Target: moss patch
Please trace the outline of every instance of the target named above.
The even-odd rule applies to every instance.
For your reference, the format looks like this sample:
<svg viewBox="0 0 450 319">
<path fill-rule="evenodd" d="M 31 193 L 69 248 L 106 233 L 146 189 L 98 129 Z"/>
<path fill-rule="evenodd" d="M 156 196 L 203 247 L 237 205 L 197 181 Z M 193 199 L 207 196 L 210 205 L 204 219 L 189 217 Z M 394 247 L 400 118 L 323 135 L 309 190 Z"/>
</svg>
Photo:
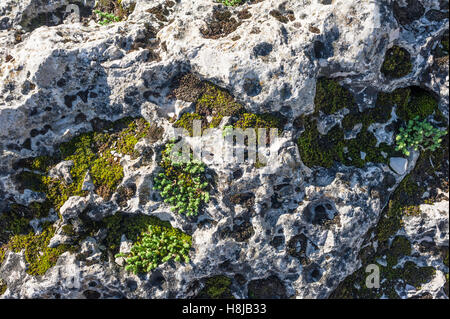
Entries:
<svg viewBox="0 0 450 319">
<path fill-rule="evenodd" d="M 392 265 L 383 266 L 378 264 L 373 259 L 369 264 L 377 264 L 380 269 L 380 281 L 385 280 L 380 284 L 380 288 L 368 288 L 367 289 L 365 279 L 370 274 L 365 272 L 365 267 L 361 268 L 340 284 L 330 297 L 332 299 L 379 299 L 382 297 L 387 297 L 390 299 L 400 299 L 394 287 L 409 285 L 413 286 L 417 289 L 420 289 L 420 286 L 430 281 L 435 276 L 435 271 L 433 267 L 418 267 L 415 263 L 408 261 L 400 268 L 392 268 Z"/>
<path fill-rule="evenodd" d="M 232 281 L 231 279 L 227 277 L 222 275 L 212 277 L 205 279 L 205 286 L 203 290 L 199 294 L 196 298 L 205 299 L 235 299 L 231 293 L 231 289 L 230 289 Z"/>
<path fill-rule="evenodd" d="M 327 135 L 322 135 L 317 131 L 316 123 L 314 119 L 309 118 L 304 121 L 304 131 L 297 141 L 301 158 L 305 165 L 312 167 L 314 166 L 329 167 L 333 166 L 335 160 L 339 161 L 343 158 L 342 149 L 342 143 L 344 136 L 344 132 L 335 126 Z"/>
<path fill-rule="evenodd" d="M 425 90 L 421 88 L 417 87 L 408 88 L 409 92 L 410 90 L 408 102 L 404 101 L 405 102 L 397 104 L 397 115 L 405 121 L 413 120 L 417 115 L 421 120 L 432 114 L 438 110 L 438 103 L 436 99 L 429 93 Z"/>
<path fill-rule="evenodd" d="M 413 211 L 412 206 L 419 205 L 421 196 L 417 197 L 421 193 L 417 184 L 412 175 L 407 175 L 402 181 L 392 195 L 388 204 L 382 214 L 383 216 L 377 227 L 377 238 L 381 241 L 386 241 L 400 229 L 402 225 L 402 220 L 405 215 Z"/>
<path fill-rule="evenodd" d="M 71 248 L 66 245 L 61 245 L 55 248 L 47 248 L 55 231 L 52 225 L 45 227 L 41 234 L 35 234 L 31 232 L 26 235 L 15 235 L 10 240 L 2 249 L 3 254 L 10 250 L 17 253 L 24 251 L 26 262 L 27 260 L 27 273 L 34 276 L 39 275 L 43 275 L 47 270 L 55 265 L 60 255 Z M 4 257 L 4 254 L 2 259 L 0 255 L 0 263 Z"/>
<path fill-rule="evenodd" d="M 334 162 L 339 162 L 349 166 L 363 167 L 367 162 L 380 163 L 386 163 L 388 157 L 384 158 L 381 152 L 385 152 L 389 155 L 393 153 L 394 149 L 388 145 L 383 143 L 376 147 L 377 141 L 374 135 L 364 126 L 355 138 L 346 140 L 344 138 L 344 130 L 336 125 L 325 135 L 320 134 L 317 128 L 316 119 L 313 117 L 307 117 L 303 119 L 304 131 L 298 139 L 297 143 L 303 163 L 309 167 L 317 166 L 329 168 L 333 166 Z M 346 127 L 353 127 L 356 123 L 350 123 Z M 366 153 L 363 159 L 361 152 Z M 374 119 L 370 119 L 366 121 L 371 121 Z M 354 118 L 359 121 L 358 117 Z"/>
<path fill-rule="evenodd" d="M 389 103 L 385 103 L 383 95 L 380 99 L 379 95 L 375 108 L 368 108 L 361 112 L 355 108 L 348 114 L 344 118 L 342 121 L 342 126 L 347 132 L 353 129 L 355 125 L 361 123 L 362 125 L 362 131 L 367 130 L 371 124 L 376 123 L 384 123 L 388 122 L 391 116 L 392 108 L 393 105 Z"/>
<path fill-rule="evenodd" d="M 380 92 L 379 93 L 378 92 L 376 105 L 382 107 L 390 107 L 397 106 L 397 108 L 402 109 L 406 108 L 408 104 L 410 98 L 411 90 L 410 88 L 399 88 L 390 93 Z"/>
<path fill-rule="evenodd" d="M 321 111 L 326 114 L 332 114 L 336 112 L 345 107 L 349 109 L 354 109 L 356 106 L 354 98 L 350 91 L 339 84 L 338 80 L 325 78 L 319 78 L 316 84 L 316 93 L 314 101 L 315 105 L 315 114 L 318 115 L 320 110 Z"/>
<path fill-rule="evenodd" d="M 411 255 L 411 245 L 405 237 L 396 237 L 393 241 L 390 247 L 383 243 L 379 252 L 363 261 L 364 266 L 345 279 L 332 294 L 329 298 L 350 299 L 378 299 L 384 296 L 390 299 L 398 299 L 399 297 L 395 288 L 401 286 L 405 287 L 406 284 L 413 286 L 418 290 L 422 284 L 429 282 L 435 276 L 435 269 L 429 266 L 421 267 L 410 261 L 405 262 L 402 267 L 397 267 L 400 258 Z M 365 272 L 366 266 L 370 264 L 378 265 L 380 272 L 380 288 L 366 288 L 366 279 L 369 274 Z M 381 265 L 376 261 L 385 254 L 387 263 L 385 266 Z"/>
<path fill-rule="evenodd" d="M 4 294 L 6 292 L 7 288 L 7 284 L 1 279 L 0 280 L 0 296 Z"/>
<path fill-rule="evenodd" d="M 400 120 L 387 126 L 397 130 L 403 121 L 407 121 L 418 116 L 422 118 L 435 114 L 435 119 L 444 120 L 438 109 L 436 99 L 428 92 L 418 87 L 401 88 L 389 93 L 379 92 L 375 107 L 366 109 L 362 112 L 359 111 L 350 92 L 339 85 L 337 81 L 323 78 L 318 80 L 315 99 L 315 112 L 310 116 L 304 116 L 295 120 L 294 125 L 299 128 L 303 126 L 304 130 L 297 142 L 303 162 L 308 166 L 331 167 L 335 161 L 350 166 L 363 167 L 367 162 L 380 163 L 387 163 L 388 158 L 394 156 L 401 156 L 400 152 L 395 151 L 395 148 L 384 143 L 377 144 L 375 136 L 368 129 L 372 123 L 387 123 L 391 116 L 392 108 L 396 106 L 396 112 Z M 341 123 L 342 129 L 336 126 L 331 129 L 325 136 L 318 133 L 316 121 L 320 111 L 326 114 L 332 114 L 345 107 L 351 111 L 344 117 Z M 351 131 L 358 124 L 362 125 L 360 131 L 355 138 L 344 140 L 345 131 Z M 365 157 L 360 157 L 363 152 Z"/>
<path fill-rule="evenodd" d="M 411 56 L 407 50 L 398 46 L 394 46 L 387 50 L 384 61 L 381 68 L 381 72 L 388 78 L 400 78 L 405 76 L 411 72 L 412 70 Z"/>
<path fill-rule="evenodd" d="M 0 245 L 6 244 L 12 236 L 23 234 L 27 234 L 33 230 L 29 224 L 32 219 L 37 218 L 47 217 L 52 205 L 47 201 L 43 203 L 33 202 L 28 207 L 21 205 L 15 203 L 11 204 L 9 208 L 2 212 L 0 216 Z"/>
<path fill-rule="evenodd" d="M 207 81 L 202 81 L 192 73 L 188 73 L 174 80 L 175 84 L 171 94 L 174 98 L 195 103 L 195 113 L 184 113 L 180 119 L 175 122 L 174 126 L 186 128 L 192 134 L 192 122 L 194 119 L 203 120 L 202 127 L 210 127 L 214 128 L 219 125 L 224 116 L 228 116 L 232 117 L 234 123 L 245 111 L 244 106 L 237 102 L 233 96 L 228 91 L 213 84 Z M 213 117 L 208 123 L 207 116 Z"/>
<path fill-rule="evenodd" d="M 244 107 L 240 104 L 236 102 L 232 95 L 229 92 L 210 83 L 206 82 L 205 85 L 205 89 L 203 93 L 196 103 L 196 113 L 197 113 L 203 116 L 211 115 L 212 116 L 235 116 L 241 114 L 245 111 Z"/>
<path fill-rule="evenodd" d="M 239 119 L 234 125 L 235 128 L 240 128 L 244 130 L 248 128 L 264 128 L 268 130 L 271 128 L 276 128 L 280 131 L 283 129 L 285 122 L 284 118 L 281 116 L 277 116 L 273 114 L 266 113 L 262 114 L 247 113 L 243 113 L 239 118 Z"/>
<path fill-rule="evenodd" d="M 174 127 L 187 129 L 186 130 L 189 132 L 190 136 L 193 136 L 193 124 L 194 120 L 200 120 L 202 123 L 201 128 L 204 128 L 206 125 L 205 121 L 206 122 L 205 118 L 200 115 L 196 113 L 186 113 L 181 116 L 179 120 L 178 120 L 174 123 Z"/>
<path fill-rule="evenodd" d="M 111 124 L 105 129 L 109 132 L 91 132 L 82 134 L 68 142 L 60 144 L 59 153 L 51 160 L 46 157 L 40 157 L 33 160 L 25 167 L 36 171 L 23 171 L 18 175 L 17 180 L 23 189 L 27 188 L 39 192 L 43 192 L 56 209 L 60 208 L 70 196 L 86 196 L 87 192 L 82 190 L 82 184 L 88 171 L 96 188 L 96 193 L 108 200 L 123 177 L 123 169 L 113 153 L 118 153 L 134 157 L 138 156 L 133 149 L 140 139 L 148 137 L 154 127 L 141 118 L 135 119 L 127 118 Z M 73 162 L 70 172 L 73 182 L 69 183 L 57 178 L 52 178 L 47 175 L 53 164 L 63 160 Z"/>
<path fill-rule="evenodd" d="M 200 29 L 200 33 L 206 38 L 214 39 L 218 39 L 226 36 L 237 30 L 236 29 L 240 26 L 242 22 L 235 18 L 232 13 L 227 9 L 221 9 L 215 8 L 213 12 L 212 16 L 205 26 Z"/>
</svg>

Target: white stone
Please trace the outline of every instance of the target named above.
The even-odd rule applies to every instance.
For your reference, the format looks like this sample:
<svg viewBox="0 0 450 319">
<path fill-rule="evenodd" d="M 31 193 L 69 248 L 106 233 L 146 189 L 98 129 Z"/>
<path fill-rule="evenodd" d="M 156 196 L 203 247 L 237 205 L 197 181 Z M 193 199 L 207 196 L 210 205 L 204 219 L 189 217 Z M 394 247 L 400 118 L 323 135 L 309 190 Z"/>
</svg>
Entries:
<svg viewBox="0 0 450 319">
<path fill-rule="evenodd" d="M 389 164 L 390 166 L 397 174 L 402 175 L 406 172 L 408 165 L 408 161 L 406 158 L 400 157 L 391 157 L 390 160 Z"/>
</svg>

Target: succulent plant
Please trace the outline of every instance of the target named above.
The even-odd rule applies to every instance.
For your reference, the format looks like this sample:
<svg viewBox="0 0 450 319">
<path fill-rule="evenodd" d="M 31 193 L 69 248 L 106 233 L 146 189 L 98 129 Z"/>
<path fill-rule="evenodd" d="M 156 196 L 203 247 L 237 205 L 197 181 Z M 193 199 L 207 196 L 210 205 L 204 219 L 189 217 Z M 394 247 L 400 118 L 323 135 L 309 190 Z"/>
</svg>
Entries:
<svg viewBox="0 0 450 319">
<path fill-rule="evenodd" d="M 106 25 L 114 22 L 118 22 L 121 20 L 120 17 L 114 15 L 114 14 L 103 12 L 99 10 L 94 10 L 94 14 L 95 12 L 99 17 L 101 19 L 98 23 L 101 25 Z"/>
<path fill-rule="evenodd" d="M 439 147 L 442 140 L 441 137 L 447 134 L 446 131 L 435 127 L 425 120 L 420 120 L 418 115 L 415 118 L 407 122 L 406 127 L 402 127 L 399 129 L 399 133 L 396 137 L 396 150 L 401 152 L 408 157 L 411 149 L 418 151 L 418 149 L 435 151 Z"/>
<path fill-rule="evenodd" d="M 220 0 L 217 2 L 220 2 L 227 6 L 235 6 L 243 4 L 243 2 L 246 0 Z"/>
<path fill-rule="evenodd" d="M 149 272 L 158 267 L 159 264 L 166 262 L 172 259 L 179 263 L 183 260 L 187 263 L 190 261 L 189 256 L 189 250 L 192 242 L 176 235 L 169 229 L 164 227 L 153 225 L 149 225 L 148 230 L 141 235 L 141 239 L 132 246 L 130 253 L 119 253 L 114 257 L 124 257 L 126 261 L 125 269 L 136 274 L 140 273 Z"/>
<path fill-rule="evenodd" d="M 191 157 L 189 161 L 185 162 L 174 160 L 171 156 L 172 150 L 174 143 L 172 142 L 167 144 L 166 149 L 163 151 L 161 165 L 165 170 L 154 179 L 154 188 L 159 191 L 165 202 L 171 205 L 171 210 L 187 216 L 197 215 L 201 205 L 209 201 L 210 196 L 207 190 L 209 184 L 205 176 L 205 164 L 200 161 L 196 160 Z"/>
</svg>

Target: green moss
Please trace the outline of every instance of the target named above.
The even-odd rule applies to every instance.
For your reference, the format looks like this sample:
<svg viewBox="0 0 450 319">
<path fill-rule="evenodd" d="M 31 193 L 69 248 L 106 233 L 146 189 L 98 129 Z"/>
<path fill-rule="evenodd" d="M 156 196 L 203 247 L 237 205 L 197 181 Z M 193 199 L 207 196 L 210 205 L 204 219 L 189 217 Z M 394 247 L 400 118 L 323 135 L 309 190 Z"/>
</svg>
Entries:
<svg viewBox="0 0 450 319">
<path fill-rule="evenodd" d="M 18 183 L 20 188 L 25 189 L 29 189 L 36 192 L 45 192 L 46 188 L 42 181 L 43 176 L 42 175 L 27 171 L 23 171 L 17 175 L 16 180 Z"/>
<path fill-rule="evenodd" d="M 410 242 L 406 239 L 407 238 L 402 236 L 398 236 L 392 241 L 390 250 L 388 252 L 387 259 L 388 265 L 394 266 L 398 263 L 398 259 L 402 257 L 411 255 L 411 246 Z"/>
<path fill-rule="evenodd" d="M 366 129 L 367 122 L 355 138 L 346 140 L 344 138 L 344 130 L 340 128 L 336 125 L 325 135 L 320 134 L 317 129 L 316 120 L 310 117 L 303 119 L 304 131 L 297 141 L 302 162 L 309 167 L 315 166 L 319 166 L 328 168 L 332 167 L 335 161 L 350 166 L 363 167 L 367 162 L 380 163 L 387 163 L 387 158 L 383 157 L 381 152 L 386 152 L 388 156 L 394 153 L 394 149 L 386 144 L 381 144 L 377 147 L 377 141 L 374 135 Z M 353 128 L 354 124 L 345 124 L 344 126 Z M 363 160 L 361 157 L 361 152 L 366 154 Z M 370 120 L 378 118 L 374 116 Z"/>
<path fill-rule="evenodd" d="M 410 175 L 407 175 L 402 181 L 394 192 L 387 206 L 383 212 L 383 216 L 377 227 L 377 236 L 380 241 L 386 241 L 400 229 L 402 225 L 402 220 L 405 215 L 411 212 L 411 207 L 413 203 L 417 201 L 416 197 L 422 194 L 421 193 L 418 186 L 412 179 Z"/>
<path fill-rule="evenodd" d="M 220 124 L 223 118 L 223 116 L 221 115 L 217 115 L 219 116 L 214 116 L 211 121 L 210 124 L 210 128 L 217 128 Z"/>
<path fill-rule="evenodd" d="M 83 192 L 82 187 L 85 175 L 95 162 L 98 157 L 94 148 L 94 132 L 83 134 L 66 143 L 63 143 L 60 148 L 62 159 L 68 161 L 73 161 L 74 164 L 70 171 L 73 183 L 67 184 L 62 180 L 45 177 L 43 181 L 47 188 L 46 194 L 49 199 L 52 200 L 55 205 L 56 209 L 59 209 L 70 196 L 84 196 L 88 193 L 84 191 Z M 105 169 L 110 170 L 109 164 Z"/>
<path fill-rule="evenodd" d="M 53 207 L 51 202 L 47 200 L 41 203 L 39 202 L 34 202 L 29 205 L 29 209 L 31 209 L 33 216 L 33 218 L 40 218 L 47 217 L 49 213 L 50 209 L 54 208 Z"/>
<path fill-rule="evenodd" d="M 179 128 L 183 128 L 187 130 L 192 137 L 193 135 L 193 122 L 194 120 L 198 120 L 202 121 L 202 129 L 205 125 L 205 118 L 200 115 L 196 113 L 186 113 L 181 116 L 179 120 L 177 120 L 174 124 L 175 127 Z"/>
<path fill-rule="evenodd" d="M 69 246 L 61 245 L 55 248 L 49 248 L 48 246 L 52 237 L 53 237 L 55 231 L 53 226 L 48 226 L 39 234 L 30 233 L 26 235 L 19 235 L 13 236 L 7 245 L 2 248 L 4 252 L 10 250 L 17 253 L 23 251 L 27 262 L 27 273 L 34 276 L 39 275 L 43 275 L 47 270 L 55 265 L 59 256 L 70 248 Z"/>
<path fill-rule="evenodd" d="M 7 250 L 6 246 L 1 246 L 0 249 L 0 266 L 3 263 Z"/>
<path fill-rule="evenodd" d="M 117 133 L 117 137 L 115 136 L 113 137 L 117 140 L 117 144 L 114 150 L 124 155 L 135 155 L 135 147 L 139 140 L 148 137 L 149 134 L 152 127 L 151 124 L 142 118 L 132 119 L 128 118 L 121 124 L 126 127 Z"/>
<path fill-rule="evenodd" d="M 396 285 L 409 285 L 413 286 L 418 290 L 422 284 L 431 281 L 435 274 L 435 269 L 432 267 L 419 267 L 414 263 L 408 260 L 401 268 L 393 268 L 393 265 L 382 266 L 376 262 L 376 257 L 364 263 L 366 265 L 371 264 L 377 264 L 380 270 L 380 288 L 367 288 L 365 282 L 368 275 L 365 271 L 365 266 L 362 267 L 339 284 L 338 288 L 331 294 L 330 298 L 347 299 L 379 299 L 384 296 L 390 299 L 400 299 L 395 289 Z M 388 255 L 388 261 L 392 259 Z"/>
<path fill-rule="evenodd" d="M 222 3 L 227 6 L 237 6 L 242 4 L 247 0 L 218 0 L 218 2 Z"/>
<path fill-rule="evenodd" d="M 73 236 L 77 233 L 75 233 L 73 225 L 69 224 L 67 224 L 63 226 L 62 229 L 65 234 L 69 236 Z"/>
<path fill-rule="evenodd" d="M 342 126 L 347 132 L 353 129 L 355 125 L 361 123 L 362 125 L 362 131 L 367 130 L 371 124 L 376 123 L 384 123 L 388 122 L 391 117 L 392 107 L 391 105 L 382 104 L 378 104 L 373 108 L 366 109 L 362 112 L 357 111 L 353 111 L 346 115 L 342 121 Z"/>
<path fill-rule="evenodd" d="M 136 155 L 134 150 L 135 146 L 140 139 L 145 138 L 152 132 L 150 124 L 141 118 L 136 119 L 126 118 L 112 124 L 107 128 L 108 132 L 94 132 L 84 133 L 67 142 L 60 145 L 58 154 L 53 158 L 41 157 L 34 159 L 28 167 L 42 173 L 23 171 L 16 177 L 22 187 L 46 194 L 47 198 L 57 211 L 71 196 L 86 196 L 87 192 L 82 190 L 84 179 L 88 170 L 96 189 L 96 193 L 108 200 L 123 178 L 123 168 L 113 154 L 115 152 L 134 157 Z M 70 171 L 73 182 L 69 184 L 59 179 L 50 177 L 46 175 L 53 164 L 62 161 L 74 161 Z"/>
<path fill-rule="evenodd" d="M 410 261 L 405 263 L 401 273 L 401 278 L 405 280 L 406 283 L 415 287 L 418 289 L 420 288 L 422 284 L 426 283 L 432 280 L 435 275 L 436 271 L 433 267 L 419 267 L 414 263 Z"/>
<path fill-rule="evenodd" d="M 102 157 L 96 159 L 92 164 L 90 171 L 93 183 L 96 187 L 96 192 L 105 199 L 109 199 L 123 178 L 124 176 L 123 170 L 122 166 L 118 163 L 109 155 L 108 158 Z"/>
<path fill-rule="evenodd" d="M 407 75 L 412 71 L 412 67 L 411 58 L 409 52 L 405 49 L 398 46 L 394 46 L 387 50 L 384 61 L 381 68 L 381 72 L 387 77 L 392 78 L 400 78 Z"/>
<path fill-rule="evenodd" d="M 388 204 L 383 210 L 381 219 L 374 230 L 378 244 L 377 252 L 361 255 L 363 267 L 345 279 L 332 295 L 332 298 L 379 298 L 384 295 L 390 298 L 399 298 L 395 290 L 395 285 L 407 283 L 417 288 L 424 283 L 430 281 L 434 275 L 435 271 L 432 267 L 419 267 L 411 262 L 406 262 L 402 268 L 394 268 L 402 257 L 411 255 L 411 245 L 404 236 L 396 236 L 390 244 L 390 239 L 397 234 L 403 224 L 403 218 L 412 214 L 420 214 L 419 205 L 425 202 L 432 202 L 433 197 L 423 198 L 423 193 L 429 188 L 431 193 L 435 189 L 448 190 L 448 184 L 447 173 L 440 176 L 442 172 L 448 171 L 448 143 L 444 143 L 445 147 L 434 152 L 426 151 L 421 154 L 413 171 L 405 177 L 391 196 Z M 381 282 L 381 289 L 366 289 L 365 284 L 365 279 L 368 274 L 364 272 L 368 264 L 377 264 L 377 260 L 386 256 L 387 266 L 380 266 L 381 279 L 387 279 Z M 447 256 L 443 256 L 444 262 L 448 262 L 448 249 Z"/>
<path fill-rule="evenodd" d="M 199 293 L 198 298 L 209 299 L 229 299 L 233 298 L 230 287 L 232 282 L 230 278 L 222 275 L 212 277 L 205 279 L 205 286 L 203 290 Z"/>
<path fill-rule="evenodd" d="M 227 91 L 205 81 L 203 93 L 197 101 L 196 104 L 196 113 L 197 113 L 203 116 L 209 115 L 216 116 L 235 116 L 240 114 L 244 112 L 245 110 L 243 106 L 235 101 L 235 99 Z"/>
<path fill-rule="evenodd" d="M 248 128 L 264 128 L 268 129 L 273 128 L 277 128 L 279 131 L 283 129 L 284 123 L 281 117 L 266 113 L 265 114 L 243 113 L 239 118 L 239 120 L 235 123 L 234 128 L 240 128 L 244 130 Z"/>
<path fill-rule="evenodd" d="M 382 107 L 389 107 L 396 106 L 399 108 L 403 108 L 407 107 L 409 100 L 411 92 L 411 90 L 408 86 L 407 88 L 401 88 L 397 89 L 390 93 L 382 92 L 378 93 L 376 105 Z"/>
<path fill-rule="evenodd" d="M 411 254 L 411 245 L 405 237 L 401 236 L 395 237 L 389 246 L 389 239 L 397 233 L 401 228 L 403 224 L 403 218 L 412 213 L 416 214 L 420 212 L 418 205 L 422 201 L 421 196 L 425 190 L 421 187 L 419 187 L 415 181 L 416 177 L 416 170 L 422 171 L 422 168 L 416 168 L 410 175 L 406 176 L 391 196 L 389 203 L 382 213 L 382 217 L 375 230 L 379 248 L 377 253 L 370 258 L 363 261 L 363 267 L 345 280 L 333 294 L 335 298 L 343 297 L 348 298 L 379 298 L 383 295 L 393 298 L 398 298 L 394 288 L 399 283 L 408 284 L 418 288 L 422 284 L 431 280 L 434 275 L 435 271 L 432 267 L 419 267 L 411 262 L 406 262 L 402 268 L 394 268 L 398 263 L 400 258 Z M 367 264 L 376 264 L 378 258 L 386 256 L 387 266 L 380 266 L 380 278 L 388 280 L 383 282 L 380 289 L 367 289 L 365 286 L 365 279 L 367 275 L 364 270 Z M 356 282 L 361 288 L 357 289 L 353 286 Z"/>
<path fill-rule="evenodd" d="M 327 96 L 325 89 L 332 91 L 337 83 L 327 84 L 323 81 L 332 81 L 322 79 L 315 96 L 316 112 L 311 116 L 302 118 L 300 121 L 305 130 L 297 141 L 303 162 L 308 166 L 314 166 L 331 167 L 335 161 L 350 166 L 363 167 L 367 162 L 380 163 L 387 163 L 388 158 L 394 156 L 401 156 L 401 152 L 397 151 L 391 146 L 381 142 L 377 147 L 377 139 L 368 129 L 372 123 L 386 123 L 391 117 L 392 107 L 397 106 L 397 115 L 403 120 L 408 120 L 412 117 L 419 116 L 423 118 L 438 111 L 437 102 L 429 93 L 422 89 L 414 87 L 398 89 L 390 93 L 379 92 L 375 107 L 360 112 L 355 106 L 349 106 L 350 112 L 341 121 L 342 129 L 335 126 L 326 135 L 322 135 L 318 132 L 315 117 L 320 109 L 330 115 L 346 105 L 342 104 L 338 107 L 338 103 L 333 100 L 332 96 Z M 355 138 L 344 140 L 344 131 L 351 131 L 358 124 L 362 124 L 361 129 Z M 364 159 L 361 158 L 362 151 L 365 155 Z M 342 97 L 343 93 L 335 95 Z M 347 98 L 348 102 L 353 99 Z"/>
<path fill-rule="evenodd" d="M 1 279 L 0 280 L 0 296 L 4 294 L 6 292 L 7 288 L 7 284 Z"/>
<path fill-rule="evenodd" d="M 48 216 L 48 214 L 51 208 L 51 204 L 47 201 L 43 203 L 33 202 L 28 207 L 14 203 L 10 205 L 11 206 L 0 214 L 0 246 L 7 243 L 13 235 L 27 234 L 32 231 L 32 227 L 30 225 L 30 221 L 35 218 L 40 218 Z"/>
<path fill-rule="evenodd" d="M 438 108 L 438 103 L 436 99 L 429 93 L 425 90 L 417 87 L 412 87 L 408 104 L 403 103 L 398 107 L 396 112 L 399 117 L 405 121 L 413 120 L 418 115 L 420 119 L 424 119 L 435 112 Z"/>
<path fill-rule="evenodd" d="M 327 135 L 322 135 L 318 132 L 315 120 L 308 119 L 304 124 L 304 131 L 299 138 L 297 142 L 303 163 L 309 167 L 318 166 L 329 168 L 333 166 L 335 160 L 343 159 L 342 149 L 344 137 L 344 132 L 335 126 Z"/>
<path fill-rule="evenodd" d="M 11 209 L 0 214 L 0 238 L 1 242 L 0 261 L 2 261 L 7 250 L 19 251 L 24 249 L 29 273 L 35 275 L 41 275 L 55 263 L 60 254 L 68 250 L 70 246 L 60 246 L 56 248 L 47 248 L 48 244 L 54 233 L 53 226 L 46 227 L 41 234 L 34 234 L 29 224 L 30 220 L 47 216 L 51 208 L 59 209 L 67 200 L 71 196 L 85 196 L 88 192 L 81 190 L 85 175 L 89 171 L 97 193 L 104 198 L 109 198 L 123 178 L 123 170 L 119 162 L 112 155 L 112 151 L 134 156 L 134 148 L 139 139 L 147 137 L 151 131 L 149 123 L 142 119 L 132 119 L 128 118 L 113 123 L 107 128 L 108 133 L 91 132 L 82 134 L 68 142 L 60 145 L 58 154 L 53 157 L 40 157 L 25 161 L 24 166 L 34 172 L 23 170 L 16 178 L 22 188 L 45 193 L 47 200 L 42 203 L 33 203 L 28 207 L 12 204 Z M 70 172 L 73 182 L 69 184 L 62 180 L 47 176 L 51 167 L 62 160 L 74 162 Z M 63 230 L 67 235 L 78 237 L 72 225 L 65 225 Z M 108 242 L 113 242 L 109 237 Z M 120 241 L 120 235 L 116 240 Z"/>
<path fill-rule="evenodd" d="M 350 91 L 339 84 L 338 80 L 324 78 L 320 78 L 317 82 L 316 87 L 316 93 L 314 101 L 315 105 L 315 114 L 318 115 L 320 110 L 321 111 L 326 114 L 332 114 L 338 111 L 343 108 L 354 109 L 356 106 L 354 98 Z"/>
<path fill-rule="evenodd" d="M 48 156 L 40 156 L 35 158 L 34 158 L 30 166 L 30 169 L 40 171 L 45 173 L 49 173 L 48 172 L 51 166 L 55 164 L 54 161 L 54 159 Z"/>
</svg>

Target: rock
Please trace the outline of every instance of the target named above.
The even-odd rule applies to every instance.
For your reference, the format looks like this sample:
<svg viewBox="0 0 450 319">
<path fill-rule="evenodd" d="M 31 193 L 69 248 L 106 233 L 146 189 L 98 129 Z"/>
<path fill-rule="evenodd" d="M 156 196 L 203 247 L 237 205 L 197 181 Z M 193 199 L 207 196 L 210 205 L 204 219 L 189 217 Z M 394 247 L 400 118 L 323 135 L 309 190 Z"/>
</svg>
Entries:
<svg viewBox="0 0 450 319">
<path fill-rule="evenodd" d="M 72 178 L 70 174 L 70 170 L 74 163 L 73 161 L 63 161 L 58 164 L 53 168 L 49 171 L 49 176 L 53 178 L 63 178 L 64 180 L 67 184 L 71 184 L 73 182 Z"/>
<path fill-rule="evenodd" d="M 64 222 L 66 222 L 70 220 L 71 219 L 75 218 L 85 210 L 91 201 L 90 197 L 84 198 L 86 197 L 73 196 L 68 199 L 60 209 L 60 214 Z"/>
<path fill-rule="evenodd" d="M 121 240 L 120 249 L 120 253 L 122 253 L 126 254 L 131 252 L 131 248 L 133 245 L 133 243 L 127 239 L 125 235 L 122 235 Z"/>
<path fill-rule="evenodd" d="M 71 239 L 69 236 L 67 236 L 60 234 L 55 234 L 51 239 L 48 245 L 49 248 L 55 248 L 59 246 L 60 245 L 66 244 L 70 244 L 72 240 Z"/>
<path fill-rule="evenodd" d="M 95 186 L 94 185 L 91 177 L 89 172 L 87 172 L 84 178 L 81 190 L 86 191 L 93 191 L 95 190 Z"/>
<path fill-rule="evenodd" d="M 127 239 L 125 235 L 122 235 L 121 240 L 120 246 L 119 253 L 127 254 L 131 252 L 131 249 L 133 245 L 133 242 L 128 240 Z M 122 267 L 125 266 L 126 262 L 126 258 L 124 257 L 116 257 L 115 259 L 115 263 Z"/>
<path fill-rule="evenodd" d="M 397 174 L 402 175 L 406 172 L 408 165 L 408 160 L 404 158 L 400 157 L 391 157 L 390 160 L 389 164 L 390 166 Z"/>
<path fill-rule="evenodd" d="M 102 256 L 102 252 L 100 250 L 96 240 L 91 237 L 87 237 L 81 244 L 80 255 L 82 255 L 84 259 L 85 262 L 91 263 L 100 262 Z"/>
</svg>

